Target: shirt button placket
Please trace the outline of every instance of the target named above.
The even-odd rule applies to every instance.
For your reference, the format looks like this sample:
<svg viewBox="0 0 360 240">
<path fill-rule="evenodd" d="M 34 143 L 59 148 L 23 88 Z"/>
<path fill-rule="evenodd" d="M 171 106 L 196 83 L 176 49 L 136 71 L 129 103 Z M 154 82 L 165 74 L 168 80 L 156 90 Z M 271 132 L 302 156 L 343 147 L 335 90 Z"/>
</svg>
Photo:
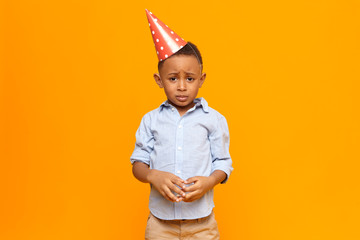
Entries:
<svg viewBox="0 0 360 240">
<path fill-rule="evenodd" d="M 176 131 L 176 150 L 175 169 L 175 175 L 180 176 L 178 177 L 182 178 L 182 174 L 183 154 L 183 141 L 184 143 L 183 135 L 183 124 L 184 120 L 183 117 L 181 117 L 178 122 L 177 128 Z M 181 202 L 176 204 L 175 205 L 175 218 L 180 219 L 182 218 L 181 213 Z"/>
</svg>

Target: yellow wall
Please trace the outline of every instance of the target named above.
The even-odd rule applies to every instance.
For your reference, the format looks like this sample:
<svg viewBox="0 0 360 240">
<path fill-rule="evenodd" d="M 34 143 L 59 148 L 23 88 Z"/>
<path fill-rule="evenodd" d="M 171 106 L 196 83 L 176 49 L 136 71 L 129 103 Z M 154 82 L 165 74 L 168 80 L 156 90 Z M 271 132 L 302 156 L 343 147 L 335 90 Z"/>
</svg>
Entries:
<svg viewBox="0 0 360 240">
<path fill-rule="evenodd" d="M 143 114 L 159 106 L 166 96 L 155 84 L 152 75 L 156 70 L 157 59 L 145 13 L 146 7 L 182 37 L 198 45 L 203 55 L 207 80 L 200 93 L 210 105 L 227 117 L 231 136 L 231 151 L 235 169 L 228 183 L 215 188 L 216 214 L 223 239 L 266 240 L 351 240 L 360 239 L 360 189 L 359 185 L 360 135 L 359 94 L 360 64 L 360 1 L 302 1 L 159 1 L 60 1 L 31 0 L 27 1 L 1 1 L 0 47 L 0 98 L 0 239 L 48 240 L 67 239 L 107 240 L 114 239 L 142 239 L 146 223 L 149 186 L 139 182 L 132 176 L 129 158 L 133 150 L 136 130 Z"/>
</svg>

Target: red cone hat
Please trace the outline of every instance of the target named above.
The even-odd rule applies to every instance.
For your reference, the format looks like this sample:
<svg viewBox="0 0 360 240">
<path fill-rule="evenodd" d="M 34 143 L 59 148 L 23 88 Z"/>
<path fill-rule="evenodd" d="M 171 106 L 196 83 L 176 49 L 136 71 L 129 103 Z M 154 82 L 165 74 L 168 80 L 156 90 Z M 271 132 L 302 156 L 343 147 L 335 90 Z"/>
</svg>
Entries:
<svg viewBox="0 0 360 240">
<path fill-rule="evenodd" d="M 159 61 L 162 61 L 169 57 L 183 47 L 187 42 L 179 36 L 166 25 L 150 12 L 146 8 L 146 12 L 151 32 Z"/>
</svg>

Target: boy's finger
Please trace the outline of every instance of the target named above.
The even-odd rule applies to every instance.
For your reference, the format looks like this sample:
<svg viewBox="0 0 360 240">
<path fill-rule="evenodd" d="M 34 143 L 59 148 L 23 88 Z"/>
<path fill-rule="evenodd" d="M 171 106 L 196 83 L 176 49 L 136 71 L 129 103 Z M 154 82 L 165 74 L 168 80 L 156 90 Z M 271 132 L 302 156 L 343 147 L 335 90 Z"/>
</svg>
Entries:
<svg viewBox="0 0 360 240">
<path fill-rule="evenodd" d="M 173 175 L 175 176 L 171 179 L 174 181 L 178 181 L 184 183 L 182 182 L 186 182 L 178 176 L 177 175 Z"/>
<path fill-rule="evenodd" d="M 186 182 L 180 178 L 176 178 L 178 179 L 174 179 L 172 182 L 181 188 L 185 188 L 187 186 L 183 183 Z"/>
<path fill-rule="evenodd" d="M 188 186 L 183 189 L 184 192 L 193 192 L 198 189 L 198 185 L 197 184 L 193 184 L 189 186 Z"/>
<path fill-rule="evenodd" d="M 188 184 L 196 182 L 198 179 L 197 177 L 192 177 L 188 179 L 185 181 L 185 184 Z"/>
<path fill-rule="evenodd" d="M 168 200 L 173 201 L 175 202 L 177 199 L 177 197 L 170 191 L 171 190 L 167 188 L 167 189 L 164 190 L 165 193 L 168 198 Z"/>
<path fill-rule="evenodd" d="M 165 191 L 161 191 L 163 192 L 159 192 L 163 195 L 164 198 L 170 201 L 172 201 L 171 197 L 170 199 L 169 197 L 166 193 Z"/>
<path fill-rule="evenodd" d="M 169 201 L 173 202 L 172 199 L 169 198 L 165 192 L 162 193 L 164 194 L 162 194 L 164 198 L 168 200 Z"/>
<path fill-rule="evenodd" d="M 182 183 L 186 182 L 184 181 L 186 180 L 184 180 L 179 177 L 178 176 L 178 180 Z"/>
<path fill-rule="evenodd" d="M 194 200 L 193 198 L 197 195 L 197 191 L 192 192 L 187 194 L 186 195 L 184 199 L 185 202 L 190 202 Z"/>
<path fill-rule="evenodd" d="M 174 185 L 170 187 L 171 190 L 179 195 L 183 197 L 185 196 L 185 192 L 184 192 L 175 185 Z"/>
<path fill-rule="evenodd" d="M 177 200 L 177 202 L 184 201 L 185 198 L 183 197 L 178 197 Z"/>
</svg>

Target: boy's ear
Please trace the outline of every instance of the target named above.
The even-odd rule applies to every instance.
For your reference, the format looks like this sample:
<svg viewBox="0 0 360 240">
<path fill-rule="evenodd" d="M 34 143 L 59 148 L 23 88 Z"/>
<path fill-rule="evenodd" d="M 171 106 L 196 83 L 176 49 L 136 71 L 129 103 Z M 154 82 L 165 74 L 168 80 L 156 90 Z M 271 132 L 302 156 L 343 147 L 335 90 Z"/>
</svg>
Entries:
<svg viewBox="0 0 360 240">
<path fill-rule="evenodd" d="M 200 80 L 200 89 L 201 87 L 202 86 L 204 82 L 206 77 L 206 73 L 202 73 Z"/>
<path fill-rule="evenodd" d="M 160 75 L 157 73 L 156 72 L 153 76 L 157 84 L 160 88 L 163 88 L 163 84 L 161 80 Z"/>
</svg>

